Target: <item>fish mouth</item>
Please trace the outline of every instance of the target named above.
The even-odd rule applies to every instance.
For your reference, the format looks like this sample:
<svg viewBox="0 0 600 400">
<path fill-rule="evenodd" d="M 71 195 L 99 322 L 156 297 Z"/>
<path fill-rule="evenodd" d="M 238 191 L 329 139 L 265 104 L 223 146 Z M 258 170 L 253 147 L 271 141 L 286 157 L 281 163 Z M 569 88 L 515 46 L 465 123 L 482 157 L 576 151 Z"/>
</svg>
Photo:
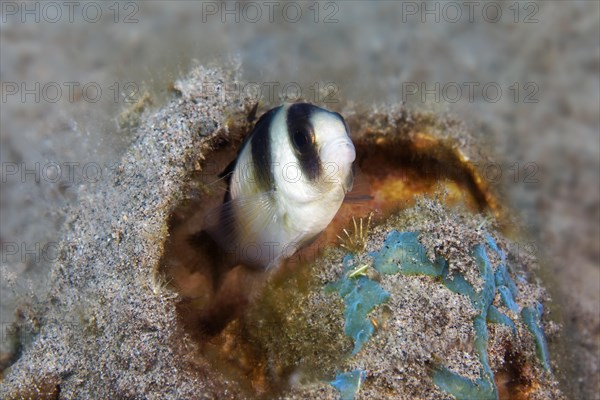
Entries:
<svg viewBox="0 0 600 400">
<path fill-rule="evenodd" d="M 356 157 L 356 153 L 355 148 L 352 142 L 349 138 L 342 138 L 330 142 L 326 144 L 323 147 L 320 152 L 320 157 L 323 163 L 336 163 L 340 169 L 345 169 L 350 168 L 350 166 L 354 161 Z"/>
</svg>

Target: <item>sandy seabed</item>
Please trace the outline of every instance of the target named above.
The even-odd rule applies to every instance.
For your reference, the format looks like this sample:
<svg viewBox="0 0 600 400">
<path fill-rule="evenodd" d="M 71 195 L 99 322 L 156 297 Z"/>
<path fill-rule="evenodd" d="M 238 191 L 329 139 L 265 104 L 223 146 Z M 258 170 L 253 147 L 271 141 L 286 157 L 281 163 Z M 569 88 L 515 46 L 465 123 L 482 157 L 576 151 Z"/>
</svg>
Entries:
<svg viewBox="0 0 600 400">
<path fill-rule="evenodd" d="M 368 107 L 407 100 L 410 106 L 442 114 L 449 111 L 464 121 L 501 163 L 507 200 L 520 215 L 532 238 L 521 246 L 526 254 L 532 252 L 543 261 L 539 275 L 551 292 L 565 345 L 560 361 L 564 392 L 574 398 L 594 398 L 600 390 L 598 375 L 600 327 L 599 211 L 598 67 L 599 7 L 596 2 L 550 2 L 538 3 L 537 22 L 528 24 L 504 19 L 498 22 L 423 23 L 417 19 L 404 20 L 393 2 L 374 7 L 363 2 L 340 3 L 337 23 L 222 23 L 218 18 L 199 24 L 199 10 L 190 10 L 184 1 L 167 6 L 162 1 L 141 5 L 136 24 L 115 23 L 108 15 L 94 25 L 81 20 L 71 23 L 21 23 L 18 16 L 2 22 L 0 40 L 1 82 L 51 83 L 96 82 L 104 90 L 100 101 L 93 103 L 84 97 L 62 98 L 56 103 L 12 96 L 1 103 L 1 162 L 27 166 L 76 163 L 74 176 L 55 180 L 2 176 L 0 236 L 3 246 L 0 312 L 3 328 L 19 318 L 24 327 L 56 338 L 72 335 L 49 323 L 56 310 L 68 310 L 68 324 L 94 333 L 84 337 L 100 352 L 114 345 L 113 339 L 96 342 L 102 331 L 108 324 L 103 318 L 128 320 L 148 303 L 141 294 L 135 305 L 132 286 L 147 287 L 149 278 L 138 270 L 127 283 L 117 279 L 119 268 L 129 271 L 123 264 L 111 271 L 95 266 L 108 279 L 89 280 L 87 274 L 71 275 L 68 265 L 50 267 L 59 256 L 34 258 L 8 253 L 7 243 L 31 246 L 62 242 L 63 250 L 77 256 L 78 269 L 97 260 L 81 250 L 91 247 L 102 254 L 117 242 L 148 264 L 160 256 L 160 249 L 144 247 L 146 235 L 164 235 L 160 214 L 138 214 L 140 219 L 132 221 L 124 204 L 136 200 L 146 211 L 162 197 L 123 196 L 118 204 L 100 202 L 98 190 L 108 183 L 142 182 L 159 190 L 171 190 L 156 184 L 156 175 L 146 176 L 143 153 L 129 160 L 121 160 L 131 143 L 141 140 L 138 131 L 126 129 L 138 112 L 123 114 L 132 107 L 122 101 L 127 83 L 132 83 L 146 125 L 161 118 L 149 116 L 173 97 L 173 82 L 188 74 L 193 64 L 224 64 L 223 55 L 236 54 L 245 82 L 298 82 L 307 91 L 314 82 L 335 82 L 340 101 L 357 103 Z M 538 86 L 537 103 L 526 103 L 507 94 L 494 104 L 482 97 L 450 104 L 406 95 L 407 82 L 447 83 L 452 82 L 496 82 L 509 94 L 511 85 L 532 82 Z M 178 121 L 183 129 L 213 129 L 227 119 L 218 101 L 198 116 L 198 109 L 184 110 Z M 58 342 L 61 348 L 38 347 L 38 355 L 48 357 L 45 368 L 66 376 L 80 364 L 94 363 L 94 353 L 73 354 L 59 367 L 51 362 L 52 354 L 69 354 L 70 341 Z M 120 337 L 122 351 L 140 352 L 134 348 L 167 339 L 166 332 L 154 329 L 156 321 L 140 322 L 141 338 Z M 124 393 L 150 393 L 159 387 L 185 391 L 185 386 L 175 389 L 164 375 L 151 387 L 106 369 Z M 119 316 L 89 314 L 84 310 L 107 305 L 94 303 L 100 290 L 114 302 L 130 303 Z M 172 157 L 179 170 L 166 162 L 159 175 L 163 183 L 183 176 L 192 156 Z M 153 367 L 107 353 L 111 364 L 133 369 L 141 377 Z M 71 282 L 66 297 L 55 304 L 56 283 L 61 276 Z M 14 362 L 13 340 L 2 340 L 3 367 Z M 24 335 L 25 355 L 44 343 Z M 83 166 L 100 166 L 104 174 L 98 183 Z M 165 308 L 162 323 L 171 324 L 169 307 L 157 300 L 151 304 Z M 175 356 L 156 350 L 155 363 L 167 362 Z M 173 119 L 167 107 L 158 113 Z M 23 357 L 13 369 L 25 368 Z M 78 219 L 83 217 L 101 224 L 95 225 Z M 161 143 L 145 145 L 147 152 Z M 105 233 L 92 232 L 94 225 Z"/>
</svg>

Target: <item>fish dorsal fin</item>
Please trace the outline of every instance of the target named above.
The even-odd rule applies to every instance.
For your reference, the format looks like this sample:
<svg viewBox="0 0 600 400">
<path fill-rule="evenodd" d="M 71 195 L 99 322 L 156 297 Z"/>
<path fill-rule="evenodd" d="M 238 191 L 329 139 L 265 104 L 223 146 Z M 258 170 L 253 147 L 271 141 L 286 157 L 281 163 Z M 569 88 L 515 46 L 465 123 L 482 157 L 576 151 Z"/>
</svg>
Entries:
<svg viewBox="0 0 600 400">
<path fill-rule="evenodd" d="M 230 180 L 234 170 L 237 163 L 237 158 L 233 160 L 225 167 L 223 171 L 218 174 L 218 177 L 222 179 L 225 178 L 228 185 L 229 185 Z"/>
<path fill-rule="evenodd" d="M 230 200 L 231 181 L 233 174 L 235 168 L 237 163 L 237 158 L 235 158 L 235 159 L 231 161 L 223 171 L 218 175 L 219 179 L 224 179 L 226 183 L 226 190 L 224 196 L 224 200 L 225 202 Z"/>
</svg>

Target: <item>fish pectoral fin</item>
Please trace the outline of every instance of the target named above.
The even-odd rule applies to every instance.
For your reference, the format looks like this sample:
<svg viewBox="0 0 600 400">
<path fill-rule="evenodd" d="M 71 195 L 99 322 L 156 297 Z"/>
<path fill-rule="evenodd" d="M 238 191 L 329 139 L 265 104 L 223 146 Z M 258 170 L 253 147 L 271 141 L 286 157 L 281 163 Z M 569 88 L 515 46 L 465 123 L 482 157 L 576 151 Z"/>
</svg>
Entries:
<svg viewBox="0 0 600 400">
<path fill-rule="evenodd" d="M 349 174 L 349 181 L 345 183 L 345 187 L 346 193 L 344 199 L 344 203 L 360 203 L 367 202 L 373 199 L 371 192 L 371 185 L 365 174 L 357 167 L 353 167 L 353 174 Z"/>
<path fill-rule="evenodd" d="M 230 224 L 234 224 L 239 240 L 245 242 L 251 242 L 256 241 L 265 231 L 274 232 L 273 229 L 277 229 L 281 222 L 277 212 L 277 208 L 273 196 L 274 192 L 270 191 L 235 199 L 230 201 L 233 212 L 229 214 L 232 217 L 227 221 L 222 221 Z"/>
<path fill-rule="evenodd" d="M 232 199 L 224 203 L 208 214 L 205 220 L 206 230 L 225 251 L 237 251 L 242 246 L 251 244 L 262 245 L 258 242 L 261 237 L 272 236 L 263 234 L 266 232 L 273 233 L 276 238 L 276 230 L 281 225 L 273 197 L 274 192 L 270 191 Z"/>
</svg>

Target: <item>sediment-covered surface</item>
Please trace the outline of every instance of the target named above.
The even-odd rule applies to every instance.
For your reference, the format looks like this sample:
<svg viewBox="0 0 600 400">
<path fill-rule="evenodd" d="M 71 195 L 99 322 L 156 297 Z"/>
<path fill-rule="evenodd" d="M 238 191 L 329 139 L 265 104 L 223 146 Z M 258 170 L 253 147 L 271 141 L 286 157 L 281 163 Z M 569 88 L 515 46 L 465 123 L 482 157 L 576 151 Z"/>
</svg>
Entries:
<svg viewBox="0 0 600 400">
<path fill-rule="evenodd" d="M 422 199 L 418 204 L 376 227 L 366 240 L 366 249 L 354 255 L 336 248 L 314 264 L 314 290 L 300 294 L 293 289 L 301 286 L 295 281 L 269 286 L 260 300 L 252 318 L 261 324 L 249 323 L 251 332 L 267 349 L 267 363 L 276 371 L 292 371 L 293 380 L 302 381 L 302 376 L 328 375 L 331 382 L 337 374 L 360 370 L 364 373 L 359 398 L 480 398 L 559 399 L 563 397 L 550 370 L 556 363 L 547 366 L 536 352 L 536 338 L 527 327 L 520 313 L 547 301 L 547 294 L 534 277 L 535 260 L 518 260 L 508 250 L 511 244 L 489 226 L 482 229 L 480 217 L 446 208 L 436 201 Z M 359 324 L 360 308 L 370 303 L 377 292 L 367 288 L 366 284 L 378 286 L 387 295 L 365 318 L 365 327 L 373 326 L 371 338 L 353 354 L 353 342 L 343 324 Z M 478 326 L 477 320 L 481 317 L 481 304 L 456 288 L 456 283 L 470 274 L 477 282 L 467 284 L 481 295 L 493 285 L 486 310 L 489 322 Z M 297 385 L 286 398 L 338 398 L 340 394 L 324 382 L 307 388 Z M 499 277 L 502 269 L 508 265 L 507 279 L 497 286 L 481 273 L 470 249 L 478 249 L 489 256 L 488 273 Z M 423 245 L 417 247 L 393 238 L 395 230 L 409 232 Z M 541 318 L 541 324 L 551 340 L 555 339 L 558 328 L 545 313 Z M 433 273 L 431 268 L 440 254 L 445 254 L 447 273 Z M 330 288 L 344 281 L 352 281 L 352 294 L 347 287 L 343 304 L 339 292 Z M 505 322 L 491 321 L 491 308 L 509 318 Z M 515 303 L 506 302 L 507 286 L 514 285 Z M 306 341 L 315 345 L 314 353 L 306 351 Z M 380 257 L 396 244 L 396 253 Z M 504 249 L 506 258 L 501 257 L 494 249 Z M 361 274 L 351 274 L 362 266 Z M 272 311 L 265 317 L 264 308 Z M 399 268 L 394 273 L 388 268 Z"/>
<path fill-rule="evenodd" d="M 490 301 L 514 322 L 515 330 L 487 323 L 485 352 L 474 344 L 481 335 L 473 323 L 484 308 L 487 315 L 492 304 L 482 305 L 464 289 L 450 290 L 445 280 L 461 275 L 475 292 L 483 291 L 485 278 L 473 258 L 473 245 L 486 246 L 491 261 L 486 270 L 497 272 L 502 258 L 494 254 L 483 232 L 490 232 L 510 258 L 506 239 L 495 231 L 494 223 L 465 210 L 459 214 L 429 201 L 376 227 L 367 242 L 367 251 L 380 251 L 385 237 L 393 231 L 416 231 L 429 257 L 444 256 L 449 268 L 437 276 L 386 274 L 368 268 L 371 277 L 390 297 L 373 309 L 371 324 L 375 329 L 371 339 L 349 359 L 354 342 L 344 334 L 344 302 L 340 294 L 323 290 L 323 285 L 330 285 L 344 276 L 343 267 L 357 267 L 343 260 L 347 253 L 334 249 L 301 272 L 270 283 L 242 320 L 232 322 L 225 332 L 244 332 L 243 341 L 227 343 L 230 356 L 246 355 L 247 373 L 243 379 L 237 369 L 218 365 L 204 357 L 197 339 L 182 327 L 175 308 L 180 299 L 160 271 L 170 215 L 185 196 L 188 181 L 214 147 L 228 140 L 229 128 L 241 124 L 237 119 L 250 111 L 252 105 L 207 94 L 201 90 L 204 81 L 219 86 L 236 81 L 234 76 L 217 69 L 196 68 L 187 79 L 176 82 L 174 99 L 156 113 L 142 117 L 135 140 L 111 179 L 82 194 L 66 219 L 59 258 L 52 268 L 47 296 L 22 307 L 16 328 L 22 352 L 6 372 L 0 394 L 4 398 L 35 396 L 58 398 L 239 398 L 274 395 L 293 398 L 318 397 L 338 398 L 339 393 L 327 382 L 335 373 L 357 368 L 366 371 L 361 395 L 371 399 L 389 395 L 405 398 L 416 396 L 445 398 L 451 396 L 432 380 L 436 371 L 450 371 L 475 382 L 491 369 L 498 392 L 532 393 L 543 398 L 561 398 L 554 379 L 536 355 L 536 342 L 518 314 L 504 309 L 495 291 Z M 546 294 L 536 283 L 535 272 L 525 259 L 512 264 L 511 279 L 516 282 L 518 311 L 546 301 Z M 386 125 L 404 124 L 406 138 L 414 136 L 409 128 L 423 128 L 410 115 L 392 108 L 371 119 L 362 119 L 360 112 L 348 112 L 349 123 L 362 133 L 386 130 Z M 435 122 L 429 134 L 453 140 L 468 153 L 474 150 L 458 128 Z M 547 333 L 556 333 L 556 328 L 543 313 L 541 322 Z M 355 263 L 367 262 L 364 253 L 357 252 Z"/>
<path fill-rule="evenodd" d="M 563 348 L 552 354 L 563 360 L 557 372 L 569 398 L 595 399 L 600 391 L 600 264 L 599 185 L 600 157 L 598 101 L 600 76 L 597 38 L 600 34 L 600 3 L 592 1 L 565 2 L 561 1 L 495 2 L 502 14 L 500 21 L 488 21 L 481 12 L 485 5 L 478 5 L 474 21 L 464 3 L 460 21 L 449 21 L 442 15 L 405 14 L 397 2 L 337 2 L 340 11 L 334 14 L 328 2 L 321 3 L 320 23 L 313 23 L 313 2 L 299 2 L 307 19 L 294 24 L 278 16 L 273 23 L 263 3 L 263 19 L 256 23 L 214 14 L 201 24 L 203 2 L 151 2 L 139 2 L 138 23 L 122 23 L 132 9 L 125 2 L 115 24 L 115 3 L 102 3 L 103 18 L 93 24 L 83 20 L 77 6 L 76 24 L 69 21 L 69 7 L 63 3 L 60 23 L 36 22 L 34 15 L 8 12 L 14 4 L 19 8 L 47 8 L 43 3 L 8 2 L 0 29 L 0 81 L 34 87 L 56 81 L 64 90 L 60 102 L 34 101 L 34 94 L 14 93 L 0 108 L 0 160 L 32 169 L 35 163 L 78 163 L 77 175 L 73 180 L 64 173 L 60 182 L 36 181 L 32 175 L 23 181 L 18 173 L 0 181 L 0 241 L 1 245 L 52 246 L 64 236 L 63 223 L 98 186 L 81 177 L 81 167 L 90 162 L 105 167 L 103 176 L 110 180 L 118 171 L 113 169 L 136 136 L 115 128 L 123 107 L 129 108 L 128 100 L 142 100 L 138 106 L 161 108 L 171 96 L 172 82 L 186 74 L 192 65 L 205 64 L 222 55 L 240 54 L 246 80 L 264 86 L 263 99 L 276 102 L 285 84 L 300 83 L 303 93 L 317 99 L 314 85 L 336 89 L 332 100 L 351 101 L 368 106 L 407 99 L 416 108 L 452 113 L 470 125 L 477 138 L 488 142 L 495 155 L 493 163 L 478 165 L 482 173 L 489 166 L 490 178 L 504 183 L 514 211 L 522 216 L 532 237 L 515 244 L 520 255 L 534 254 L 542 260 L 538 273 L 554 299 L 547 307 L 562 323 Z M 4 375 L 19 353 L 10 326 L 14 320 L 32 320 L 31 326 L 18 334 L 27 349 L 31 333 L 46 322 L 25 305 L 46 300 L 50 263 L 18 254 L 4 254 L 0 271 L 0 315 L 5 339 L 0 344 L 0 369 Z M 102 100 L 94 104 L 79 96 L 69 100 L 65 83 L 99 83 L 103 90 Z M 448 96 L 406 91 L 417 86 L 430 90 L 458 83 L 463 94 L 457 103 L 448 103 Z M 499 84 L 504 92 L 500 101 L 493 102 L 480 91 L 487 84 Z M 268 82 L 277 84 L 274 96 L 266 96 Z M 454 3 L 440 3 L 437 10 L 454 9 Z M 468 83 L 478 85 L 473 98 L 468 94 Z M 337 23 L 321 23 L 330 15 Z M 77 326 L 80 316 L 68 316 Z M 137 94 L 125 89 L 132 83 Z M 424 3 L 414 2 L 424 12 Z M 114 100 L 115 89 L 122 98 Z"/>
<path fill-rule="evenodd" d="M 186 347 L 194 345 L 178 329 L 173 299 L 155 279 L 155 270 L 160 259 L 167 233 L 166 220 L 175 203 L 183 180 L 196 165 L 198 155 L 218 131 L 222 130 L 227 113 L 243 110 L 242 104 L 203 99 L 199 95 L 203 81 L 223 83 L 234 79 L 221 71 L 199 68 L 186 80 L 175 84 L 180 96 L 141 124 L 136 142 L 126 154 L 122 163 L 132 169 L 118 170 L 112 182 L 105 182 L 79 200 L 80 206 L 72 210 L 67 219 L 58 262 L 54 265 L 49 282 L 49 296 L 32 305 L 28 314 L 22 318 L 19 329 L 32 332 L 34 337 L 31 343 L 26 343 L 21 356 L 9 369 L 2 384 L 1 398 L 20 398 L 48 392 L 51 398 L 200 398 L 218 393 L 234 396 L 237 385 L 228 383 L 207 365 L 195 359 L 193 365 L 185 358 Z"/>
</svg>

